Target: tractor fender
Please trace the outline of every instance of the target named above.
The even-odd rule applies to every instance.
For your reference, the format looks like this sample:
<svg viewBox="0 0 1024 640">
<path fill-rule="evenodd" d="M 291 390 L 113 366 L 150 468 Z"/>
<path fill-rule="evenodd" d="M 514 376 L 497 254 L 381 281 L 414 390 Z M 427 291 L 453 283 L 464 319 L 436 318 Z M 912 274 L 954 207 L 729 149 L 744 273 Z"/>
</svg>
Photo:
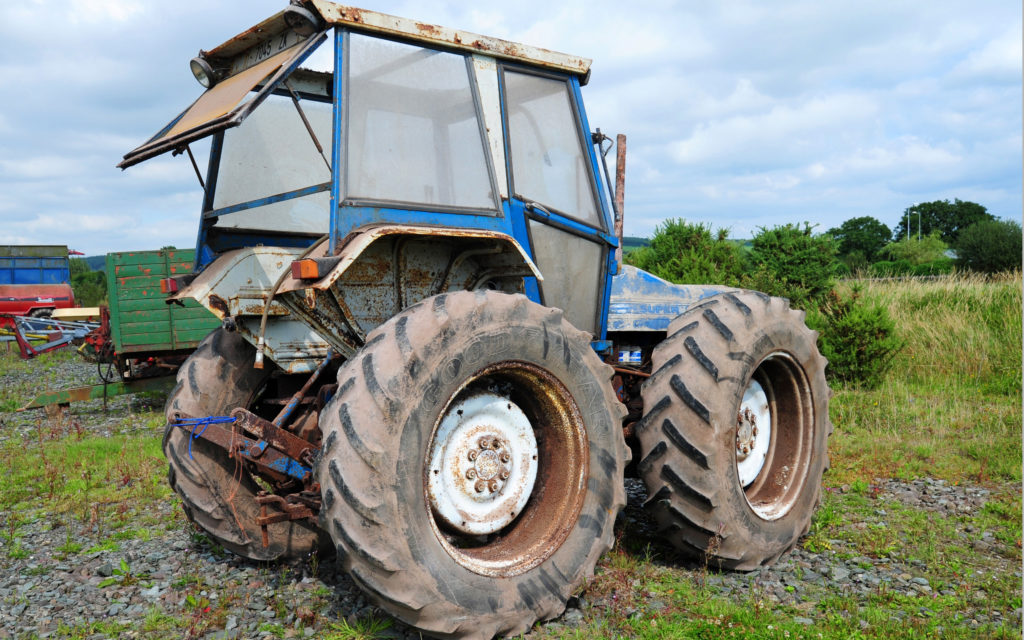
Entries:
<svg viewBox="0 0 1024 640">
<path fill-rule="evenodd" d="M 524 249 L 509 235 L 488 230 L 399 224 L 381 224 L 358 228 L 341 241 L 333 254 L 325 244 L 313 250 L 307 257 L 294 263 L 291 273 L 285 277 L 275 299 L 324 338 L 337 353 L 347 358 L 356 352 L 371 331 L 410 306 L 435 295 L 462 290 L 486 289 L 523 294 L 527 277 L 543 280 L 542 274 Z"/>
<path fill-rule="evenodd" d="M 328 290 L 376 243 L 385 239 L 398 237 L 443 239 L 480 247 L 477 255 L 484 255 L 485 247 L 491 247 L 496 250 L 489 262 L 504 267 L 525 267 L 537 281 L 543 281 L 542 274 L 525 250 L 513 237 L 500 232 L 471 228 L 436 227 L 424 225 L 380 224 L 361 227 L 355 230 L 340 242 L 338 251 L 329 256 L 330 249 L 327 243 L 311 252 L 308 258 L 319 262 L 321 268 L 317 279 L 286 278 L 278 293 L 309 289 Z"/>
</svg>

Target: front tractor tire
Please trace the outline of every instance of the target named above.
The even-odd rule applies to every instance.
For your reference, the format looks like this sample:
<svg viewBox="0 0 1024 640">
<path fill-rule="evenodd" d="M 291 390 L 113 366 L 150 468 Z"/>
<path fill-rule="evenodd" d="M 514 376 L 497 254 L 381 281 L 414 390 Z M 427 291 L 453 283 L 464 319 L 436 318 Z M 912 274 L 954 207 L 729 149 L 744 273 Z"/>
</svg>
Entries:
<svg viewBox="0 0 1024 640">
<path fill-rule="evenodd" d="M 261 509 L 254 499 L 260 488 L 242 462 L 230 458 L 227 451 L 173 423 L 174 414 L 178 412 L 197 417 L 226 416 L 236 407 L 251 408 L 267 379 L 270 369 L 254 369 L 255 349 L 237 334 L 218 329 L 205 338 L 179 369 L 176 385 L 169 395 L 165 410 L 167 421 L 162 447 L 169 464 L 168 478 L 171 486 L 181 499 L 185 515 L 215 542 L 240 556 L 258 561 L 303 557 L 323 547 L 319 530 L 312 522 L 299 520 L 275 523 L 268 526 L 269 545 L 264 547 L 260 527 L 255 523 Z"/>
<path fill-rule="evenodd" d="M 591 349 L 589 335 L 572 327 L 558 310 L 541 307 L 520 296 L 478 290 L 438 295 L 408 308 L 369 334 L 365 347 L 339 370 L 339 391 L 323 414 L 324 443 L 316 473 L 324 492 L 321 525 L 330 532 L 346 570 L 374 602 L 398 618 L 436 637 L 481 639 L 524 633 L 536 621 L 560 615 L 571 593 L 593 574 L 596 561 L 612 545 L 615 516 L 624 505 L 623 471 L 628 456 L 620 426 L 625 410 L 615 397 L 610 383 L 611 371 Z"/>
<path fill-rule="evenodd" d="M 822 475 L 828 464 L 826 441 L 832 429 L 828 414 L 829 391 L 824 374 L 826 362 L 816 348 L 817 334 L 805 326 L 803 312 L 790 309 L 788 301 L 747 290 L 717 295 L 676 318 L 669 326 L 667 338 L 652 352 L 652 375 L 641 388 L 646 413 L 636 428 L 642 456 L 637 469 L 648 487 L 648 505 L 663 535 L 684 554 L 715 567 L 745 571 L 773 563 L 806 533 L 820 497 Z"/>
</svg>

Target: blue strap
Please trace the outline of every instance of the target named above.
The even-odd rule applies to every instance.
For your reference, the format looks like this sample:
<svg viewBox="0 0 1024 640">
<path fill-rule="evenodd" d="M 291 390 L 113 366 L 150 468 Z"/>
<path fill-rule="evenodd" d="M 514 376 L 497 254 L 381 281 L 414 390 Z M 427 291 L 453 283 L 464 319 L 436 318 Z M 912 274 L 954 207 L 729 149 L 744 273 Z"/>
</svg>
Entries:
<svg viewBox="0 0 1024 640">
<path fill-rule="evenodd" d="M 219 416 L 210 416 L 212 417 L 200 418 L 176 419 L 173 422 L 178 426 L 186 427 L 191 425 L 190 437 L 188 443 L 188 454 L 190 459 L 194 459 L 192 453 L 192 441 L 202 436 L 210 424 L 233 423 L 237 420 L 233 417 Z M 196 427 L 203 427 L 197 431 Z"/>
</svg>

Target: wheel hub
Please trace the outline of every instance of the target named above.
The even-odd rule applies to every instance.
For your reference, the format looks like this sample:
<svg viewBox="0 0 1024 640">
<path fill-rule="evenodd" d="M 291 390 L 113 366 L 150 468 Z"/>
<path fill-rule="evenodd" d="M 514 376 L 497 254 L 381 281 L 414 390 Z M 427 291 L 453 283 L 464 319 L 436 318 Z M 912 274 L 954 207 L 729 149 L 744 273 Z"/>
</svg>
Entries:
<svg viewBox="0 0 1024 640">
<path fill-rule="evenodd" d="M 438 427 L 428 461 L 428 497 L 435 515 L 449 526 L 463 533 L 481 535 L 493 533 L 507 526 L 522 510 L 529 498 L 536 480 L 537 464 L 537 445 L 532 426 L 523 411 L 507 398 L 491 393 L 478 393 L 450 407 Z"/>
<path fill-rule="evenodd" d="M 752 379 L 746 389 L 736 419 L 736 457 L 739 476 L 741 486 L 746 487 L 753 483 L 763 469 L 768 452 L 771 438 L 771 414 L 766 393 L 758 382 Z"/>
</svg>

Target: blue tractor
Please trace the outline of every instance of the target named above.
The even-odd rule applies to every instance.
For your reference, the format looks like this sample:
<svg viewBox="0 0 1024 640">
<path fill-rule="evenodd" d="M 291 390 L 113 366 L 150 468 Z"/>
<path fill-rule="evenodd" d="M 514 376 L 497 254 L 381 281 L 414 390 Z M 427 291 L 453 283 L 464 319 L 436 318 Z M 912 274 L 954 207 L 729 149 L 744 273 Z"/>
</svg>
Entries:
<svg viewBox="0 0 1024 640">
<path fill-rule="evenodd" d="M 784 299 L 722 287 L 672 285 L 620 262 L 621 221 L 604 157 L 613 145 L 588 122 L 580 91 L 590 76 L 588 59 L 318 0 L 295 0 L 281 12 L 191 61 L 192 71 L 206 90 L 194 103 L 120 163 L 122 169 L 166 152 L 188 155 L 204 191 L 193 273 L 162 282 L 171 302 L 194 298 L 223 320 L 181 368 L 168 402 L 164 450 L 186 515 L 222 546 L 250 559 L 265 560 L 331 551 L 371 600 L 408 624 L 438 637 L 482 638 L 526 632 L 535 621 L 556 617 L 612 544 L 616 517 L 625 504 L 624 476 L 628 471 L 646 483 L 649 510 L 663 535 L 682 552 L 716 566 L 746 571 L 775 561 L 807 531 L 827 463 L 828 391 L 815 335 Z M 190 145 L 209 140 L 209 163 L 201 173 Z"/>
</svg>

